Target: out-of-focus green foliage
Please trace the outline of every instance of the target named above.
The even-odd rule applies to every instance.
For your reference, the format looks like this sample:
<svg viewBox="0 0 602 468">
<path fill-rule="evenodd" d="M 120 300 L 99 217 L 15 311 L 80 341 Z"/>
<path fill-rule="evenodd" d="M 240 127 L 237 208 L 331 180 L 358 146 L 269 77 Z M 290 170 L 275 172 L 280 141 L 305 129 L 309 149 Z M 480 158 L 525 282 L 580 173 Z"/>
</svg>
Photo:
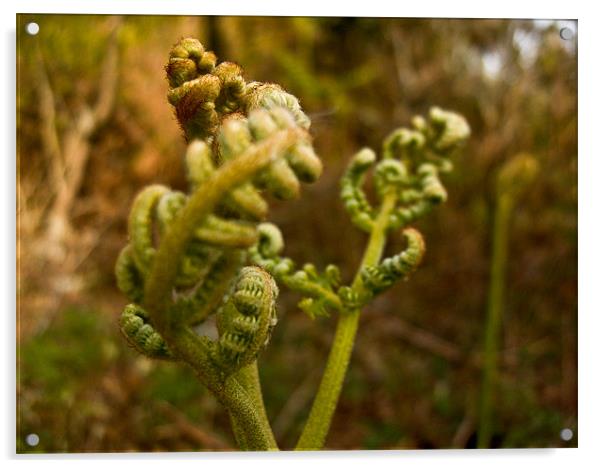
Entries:
<svg viewBox="0 0 602 468">
<path fill-rule="evenodd" d="M 113 341 L 106 323 L 100 322 L 95 312 L 88 311 L 77 311 L 69 309 L 63 311 L 64 319 L 64 326 L 56 329 L 47 330 L 34 340 L 28 342 L 20 350 L 22 376 L 21 383 L 27 386 L 42 386 L 48 396 L 68 399 L 72 397 L 70 386 L 64 383 L 80 378 L 85 378 L 89 373 L 93 373 L 105 366 L 115 352 Z M 86 337 L 86 345 L 81 347 L 81 337 Z"/>
<path fill-rule="evenodd" d="M 560 40 L 557 24 L 519 20 L 459 20 L 344 18 L 124 17 L 119 39 L 121 65 L 116 108 L 109 122 L 94 135 L 93 148 L 72 218 L 76 229 L 102 237 L 79 268 L 85 279 L 85 291 L 58 303 L 46 300 L 40 281 L 47 271 L 30 248 L 40 227 L 25 235 L 29 220 L 45 206 L 48 165 L 40 145 L 33 38 L 19 33 L 19 66 L 18 125 L 21 219 L 18 451 L 197 450 L 220 446 L 191 436 L 175 413 L 232 446 L 227 422 L 208 393 L 195 389 L 193 374 L 158 364 L 146 365 L 122 343 L 117 330 L 117 314 L 124 304 L 112 280 L 112 266 L 125 236 L 127 211 L 137 190 L 153 181 L 181 189 L 185 186 L 180 158 L 184 148 L 180 131 L 164 97 L 168 88 L 162 70 L 169 47 L 181 37 L 196 36 L 214 52 L 244 65 L 249 77 L 277 82 L 297 96 L 313 121 L 314 147 L 324 160 L 325 175 L 296 202 L 273 202 L 272 217 L 287 238 L 286 256 L 311 260 L 320 270 L 329 263 L 340 265 L 344 282 L 349 280 L 365 239 L 352 229 L 338 198 L 338 183 L 348 157 L 363 146 L 377 147 L 388 131 L 425 112 L 433 102 L 465 115 L 474 135 L 446 181 L 449 195 L 446 208 L 417 225 L 429 242 L 423 266 L 408 285 L 398 285 L 379 298 L 364 315 L 352 365 L 329 440 L 330 448 L 417 448 L 474 447 L 487 290 L 496 173 L 506 160 L 521 151 L 537 155 L 541 172 L 517 205 L 512 223 L 512 261 L 508 266 L 506 303 L 501 336 L 498 391 L 492 445 L 497 447 L 576 446 L 576 438 L 564 443 L 558 435 L 565 426 L 576 432 L 577 186 L 576 42 Z M 261 361 L 262 380 L 279 383 L 264 386 L 267 412 L 285 449 L 294 445 L 320 374 L 314 363 L 324 362 L 333 324 L 327 318 L 319 328 L 294 307 L 299 298 L 283 291 L 280 310 L 287 311 Z M 79 100 L 93 97 L 107 31 L 103 17 L 63 17 L 27 15 L 21 21 L 38 21 L 43 52 L 60 106 L 76 108 Z M 40 435 L 40 446 L 30 449 L 22 441 L 32 431 Z M 78 316 L 95 317 L 96 325 L 69 325 Z M 71 304 L 86 304 L 86 312 L 67 312 Z M 401 250 L 400 238 L 387 254 Z"/>
</svg>

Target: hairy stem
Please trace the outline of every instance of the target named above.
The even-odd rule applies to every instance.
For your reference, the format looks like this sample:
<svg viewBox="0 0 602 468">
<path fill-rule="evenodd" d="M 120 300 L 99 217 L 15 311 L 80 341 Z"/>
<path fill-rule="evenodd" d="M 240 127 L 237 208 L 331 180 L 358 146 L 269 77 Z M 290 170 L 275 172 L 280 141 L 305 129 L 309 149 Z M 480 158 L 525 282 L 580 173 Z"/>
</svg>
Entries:
<svg viewBox="0 0 602 468">
<path fill-rule="evenodd" d="M 277 449 L 277 444 L 271 430 L 264 403 L 262 393 L 257 364 L 255 360 L 253 363 L 241 369 L 237 372 L 236 377 L 239 383 L 247 393 L 251 399 L 261 418 L 265 427 L 270 428 L 268 435 L 273 449 Z M 240 437 L 246 440 L 246 435 L 242 429 L 241 424 L 234 415 L 230 415 L 233 425 L 233 430 L 237 439 Z M 239 443 L 240 449 L 244 448 Z"/>
<path fill-rule="evenodd" d="M 344 379 L 351 355 L 360 317 L 360 309 L 347 311 L 343 311 L 339 317 L 332 346 L 318 392 L 314 400 L 309 416 L 296 447 L 296 450 L 320 450 L 324 445 L 340 395 Z M 360 289 L 362 281 L 359 273 L 364 267 L 377 265 L 381 258 L 386 243 L 389 218 L 397 200 L 395 192 L 389 192 L 384 198 L 378 216 L 375 221 L 362 261 L 351 288 Z"/>
<path fill-rule="evenodd" d="M 278 450 L 274 438 L 271 428 L 255 404 L 255 400 L 246 392 L 236 379 L 229 378 L 217 398 L 228 408 L 232 419 L 236 421 L 236 427 L 244 436 L 246 450 L 257 451 L 269 451 Z"/>
<path fill-rule="evenodd" d="M 513 202 L 511 194 L 505 193 L 498 196 L 493 229 L 493 245 L 490 276 L 490 284 L 486 322 L 483 361 L 482 385 L 480 399 L 479 422 L 477 444 L 478 448 L 489 448 L 492 434 L 492 405 L 495 383 L 497 376 L 497 360 L 499 344 L 499 338 L 504 305 L 505 272 L 507 263 L 508 231 L 509 223 Z"/>
<path fill-rule="evenodd" d="M 224 406 L 237 424 L 234 429 L 244 436 L 245 449 L 256 451 L 277 450 L 271 428 L 256 406 L 255 401 L 233 375 L 225 380 L 214 367 L 206 364 L 208 359 L 206 352 L 202 346 L 202 338 L 195 334 L 191 329 L 186 327 L 174 335 L 170 343 L 176 343 L 178 357 L 193 367 L 199 377 L 208 388 Z"/>
<path fill-rule="evenodd" d="M 245 451 L 249 450 L 246 435 L 241 425 L 233 414 L 229 412 L 231 426 L 234 437 L 237 445 L 240 450 Z"/>
</svg>

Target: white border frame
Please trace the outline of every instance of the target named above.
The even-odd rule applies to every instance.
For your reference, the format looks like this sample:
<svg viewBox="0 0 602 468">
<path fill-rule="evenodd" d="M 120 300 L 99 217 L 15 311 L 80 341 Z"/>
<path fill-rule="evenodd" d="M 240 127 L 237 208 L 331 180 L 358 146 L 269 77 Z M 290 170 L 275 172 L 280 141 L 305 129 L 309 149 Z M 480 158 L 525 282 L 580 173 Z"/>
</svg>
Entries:
<svg viewBox="0 0 602 468">
<path fill-rule="evenodd" d="M 552 0 L 533 2 L 510 0 L 485 4 L 469 0 L 439 1 L 424 0 L 395 4 L 390 0 L 371 0 L 367 2 L 345 3 L 343 8 L 333 2 L 308 0 L 291 5 L 270 0 L 260 2 L 219 0 L 212 4 L 200 1 L 122 0 L 117 2 L 90 0 L 79 2 L 61 0 L 52 2 L 28 1 L 2 5 L 2 15 L 4 64 L 0 89 L 5 107 L 0 116 L 5 153 L 1 159 L 3 166 L 2 199 L 0 203 L 3 221 L 1 251 L 3 281 L 0 287 L 5 306 L 1 309 L 4 342 L 0 348 L 3 355 L 0 361 L 5 378 L 0 386 L 0 414 L 6 415 L 0 425 L 0 457 L 8 459 L 9 467 L 18 460 L 26 466 L 39 463 L 60 465 L 86 462 L 97 466 L 116 461 L 142 462 L 151 466 L 166 466 L 175 462 L 181 464 L 216 462 L 269 466 L 285 461 L 292 468 L 310 463 L 325 466 L 335 461 L 351 467 L 359 467 L 371 462 L 387 467 L 397 467 L 404 463 L 413 466 L 482 467 L 485 461 L 488 467 L 535 464 L 566 467 L 568 462 L 592 467 L 591 460 L 602 460 L 598 448 L 600 428 L 602 390 L 599 361 L 602 302 L 598 293 L 600 275 L 595 268 L 602 263 L 599 246 L 602 233 L 600 218 L 602 194 L 602 139 L 600 135 L 601 85 L 599 19 L 593 1 L 562 1 Z M 15 262 L 16 196 L 15 173 L 15 44 L 16 13 L 35 13 L 168 14 L 268 15 L 273 16 L 378 16 L 541 18 L 578 19 L 579 37 L 578 65 L 579 107 L 579 188 L 579 327 L 579 390 L 578 449 L 545 449 L 484 451 L 450 450 L 387 452 L 353 452 L 254 454 L 143 454 L 15 456 L 15 447 Z"/>
</svg>

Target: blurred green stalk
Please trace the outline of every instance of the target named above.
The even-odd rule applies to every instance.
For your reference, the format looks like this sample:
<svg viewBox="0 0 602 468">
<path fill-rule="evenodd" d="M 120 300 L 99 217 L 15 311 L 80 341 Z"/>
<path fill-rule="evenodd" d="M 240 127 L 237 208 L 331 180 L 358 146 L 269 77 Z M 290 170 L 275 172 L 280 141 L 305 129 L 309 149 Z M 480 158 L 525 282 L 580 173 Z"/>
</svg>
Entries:
<svg viewBox="0 0 602 468">
<path fill-rule="evenodd" d="M 483 364 L 482 383 L 479 406 L 479 421 L 477 437 L 477 448 L 489 448 L 491 443 L 493 422 L 493 402 L 497 379 L 497 367 L 501 328 L 504 308 L 504 297 L 508 256 L 508 234 L 513 210 L 516 200 L 533 179 L 538 169 L 537 160 L 528 154 L 519 154 L 505 164 L 499 171 L 496 190 L 497 194 L 493 228 L 493 242 L 491 262 L 490 277 L 483 355 Z"/>
<path fill-rule="evenodd" d="M 505 275 L 507 264 L 508 240 L 509 223 L 511 216 L 513 201 L 511 195 L 505 194 L 498 198 L 495 214 L 493 233 L 493 246 L 491 263 L 489 292 L 485 332 L 485 338 L 483 358 L 483 371 L 479 418 L 478 441 L 477 448 L 489 448 L 492 432 L 492 403 L 495 384 L 497 376 L 497 362 L 504 303 Z"/>
</svg>

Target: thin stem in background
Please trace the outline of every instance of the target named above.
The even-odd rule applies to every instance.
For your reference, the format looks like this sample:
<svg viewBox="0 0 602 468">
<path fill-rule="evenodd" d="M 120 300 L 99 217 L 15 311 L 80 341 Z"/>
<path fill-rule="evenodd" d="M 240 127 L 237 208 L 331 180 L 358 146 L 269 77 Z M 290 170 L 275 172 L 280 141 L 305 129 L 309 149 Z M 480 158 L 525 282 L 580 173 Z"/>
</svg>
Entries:
<svg viewBox="0 0 602 468">
<path fill-rule="evenodd" d="M 512 194 L 505 193 L 498 196 L 493 229 L 493 247 L 491 265 L 489 297 L 485 329 L 485 338 L 483 360 L 483 373 L 480 400 L 479 422 L 477 444 L 478 448 L 488 448 L 491 442 L 493 410 L 492 406 L 497 377 L 497 370 L 498 354 L 504 304 L 505 275 L 507 262 L 508 236 L 509 223 L 512 209 Z"/>
</svg>

